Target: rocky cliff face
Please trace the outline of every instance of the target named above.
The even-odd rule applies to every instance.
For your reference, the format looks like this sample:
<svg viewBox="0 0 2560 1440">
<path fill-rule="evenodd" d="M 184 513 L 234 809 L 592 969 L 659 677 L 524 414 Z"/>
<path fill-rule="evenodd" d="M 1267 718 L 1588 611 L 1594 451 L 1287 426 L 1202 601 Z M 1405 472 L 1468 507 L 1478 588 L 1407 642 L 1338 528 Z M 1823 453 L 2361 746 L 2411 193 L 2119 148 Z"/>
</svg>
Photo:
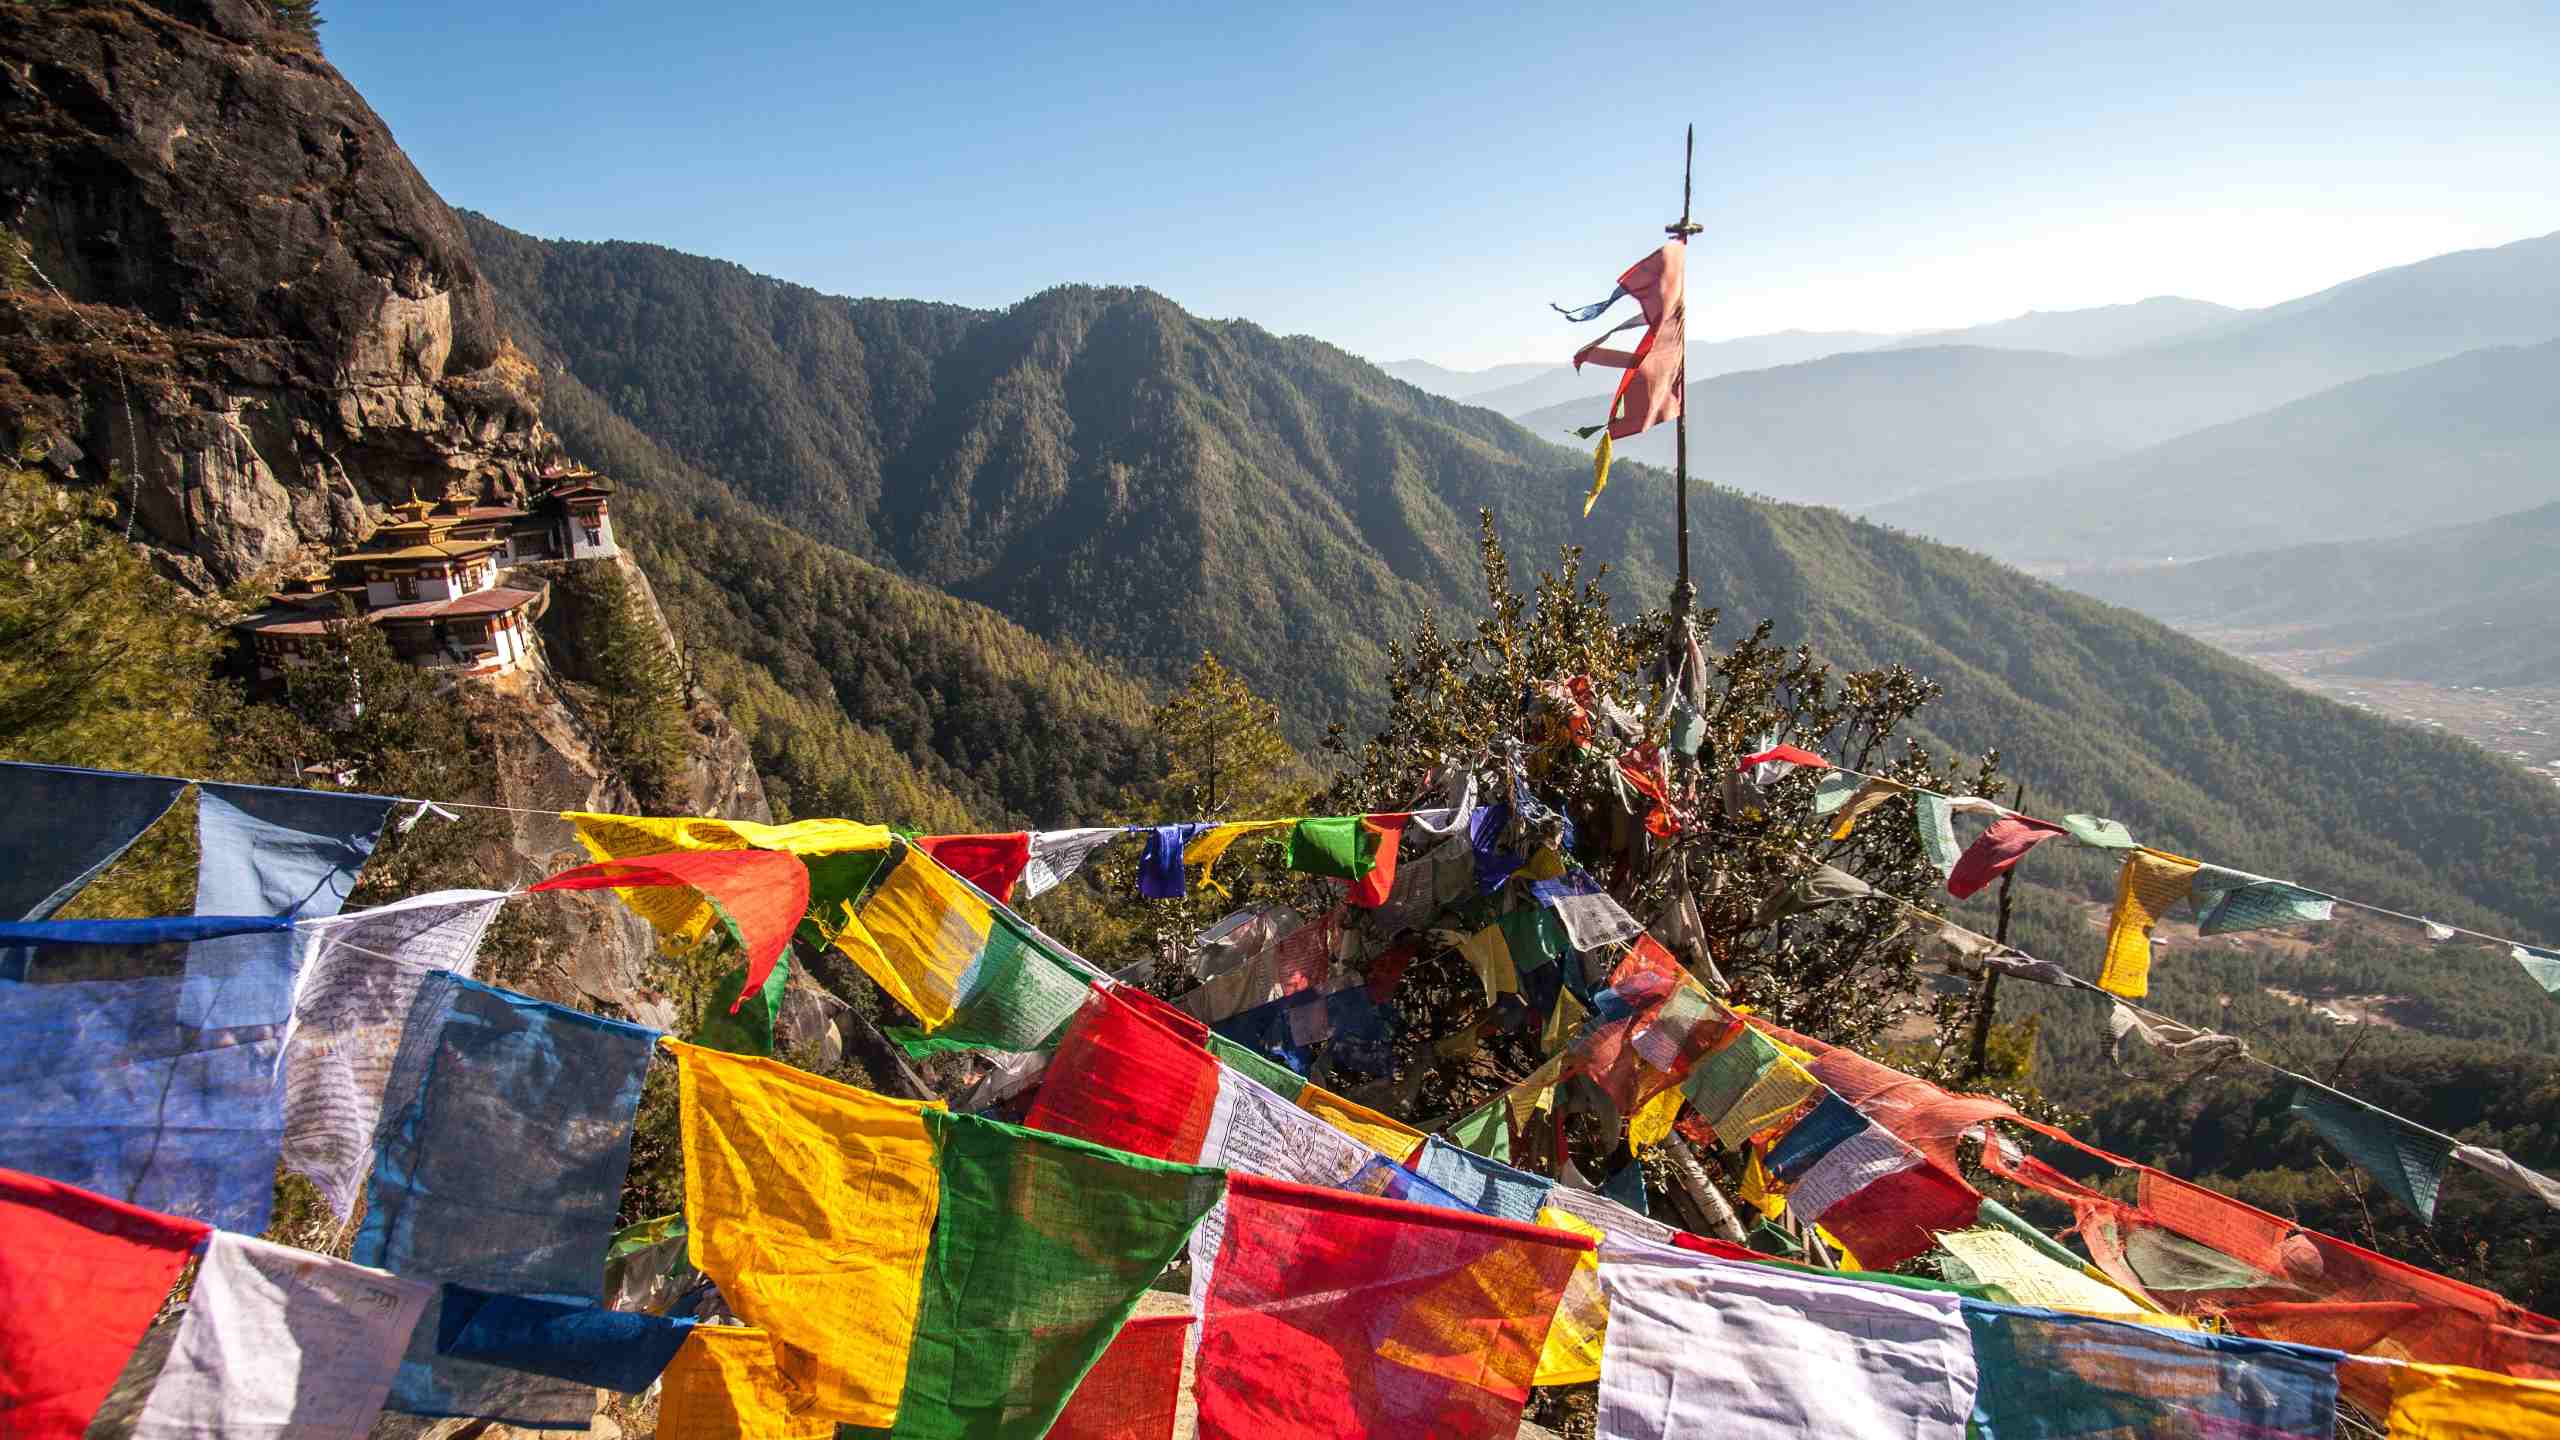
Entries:
<svg viewBox="0 0 2560 1440">
<path fill-rule="evenodd" d="M 58 478 L 98 488 L 131 508 L 134 534 L 178 581 L 206 593 L 274 576 L 369 534 L 385 501 L 442 494 L 455 481 L 517 497 L 560 446 L 541 423 L 537 375 L 505 339 L 460 223 L 400 151 L 386 127 L 334 68 L 249 0 L 164 0 L 164 4 L 0 5 L 0 258 L 19 261 L 0 311 L 0 436 L 21 449 L 34 440 Z M 537 811 L 638 809 L 569 688 L 540 670 L 449 691 L 495 739 L 486 764 L 495 803 Z M 643 973 L 655 946 L 645 926 L 603 895 L 552 898 L 516 984 L 539 995 L 667 1021 Z M 715 705 L 695 706 L 684 801 L 695 813 L 770 819 L 748 749 Z M 518 883 L 584 859 L 563 821 L 526 813 L 478 857 L 490 885 Z"/>
<path fill-rule="evenodd" d="M 189 579 L 227 585 L 358 535 L 365 503 L 442 493 L 448 482 L 475 476 L 516 488 L 552 444 L 541 427 L 532 371 L 508 347 L 458 221 L 401 153 L 386 127 L 338 73 L 245 0 L 169 0 L 169 4 L 0 8 L 0 220 L 26 244 L 51 305 L 33 309 L 1 352 L 36 399 L 51 402 L 95 474 L 125 466 L 143 526 Z"/>
</svg>

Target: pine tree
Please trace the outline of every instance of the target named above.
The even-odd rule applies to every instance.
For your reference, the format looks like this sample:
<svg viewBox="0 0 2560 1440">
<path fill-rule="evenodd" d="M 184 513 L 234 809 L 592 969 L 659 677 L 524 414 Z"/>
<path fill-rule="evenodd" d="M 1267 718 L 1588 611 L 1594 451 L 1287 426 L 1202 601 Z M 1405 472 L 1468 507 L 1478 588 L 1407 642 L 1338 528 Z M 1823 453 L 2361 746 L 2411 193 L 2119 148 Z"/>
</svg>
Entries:
<svg viewBox="0 0 2560 1440">
<path fill-rule="evenodd" d="M 38 473 L 12 466 L 0 470 L 0 758 L 194 775 L 202 773 L 214 749 L 208 717 L 220 704 L 210 672 L 221 642 L 217 627 L 103 524 L 114 508 L 100 497 L 55 486 Z"/>
<path fill-rule="evenodd" d="M 1280 733 L 1278 707 L 1254 694 L 1241 678 L 1205 650 L 1181 689 L 1153 712 L 1149 728 L 1166 749 L 1168 762 L 1163 781 L 1165 795 L 1193 818 L 1266 819 L 1293 813 L 1313 788 L 1313 774 Z"/>
<path fill-rule="evenodd" d="M 676 653 L 622 569 L 609 563 L 581 566 L 576 581 L 581 622 L 575 637 L 577 669 L 601 692 L 600 716 L 604 745 L 645 803 L 653 808 L 671 808 L 689 756 L 684 672 Z"/>
</svg>

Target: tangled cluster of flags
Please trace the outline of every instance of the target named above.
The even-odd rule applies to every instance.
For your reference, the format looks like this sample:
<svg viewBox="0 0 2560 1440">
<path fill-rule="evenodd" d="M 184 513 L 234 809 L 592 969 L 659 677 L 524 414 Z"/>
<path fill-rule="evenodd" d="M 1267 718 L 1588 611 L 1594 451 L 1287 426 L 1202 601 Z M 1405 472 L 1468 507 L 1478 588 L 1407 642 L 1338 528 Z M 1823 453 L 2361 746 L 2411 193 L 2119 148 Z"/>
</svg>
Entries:
<svg viewBox="0 0 2560 1440">
<path fill-rule="evenodd" d="M 0 927 L 0 1215 L 0 1431 L 67 1438 L 87 1429 L 191 1256 L 199 1263 L 183 1316 L 133 1425 L 136 1435 L 362 1435 L 379 1410 L 583 1429 L 598 1390 L 661 1389 L 661 1436 L 1151 1436 L 1190 1410 L 1202 1436 L 1511 1435 L 1534 1385 L 1597 1381 L 1603 1436 L 2088 1433 L 2330 1436 L 2342 1393 L 2407 1436 L 2560 1434 L 2560 1323 L 2083 1145 L 1987 1097 L 1958 1095 L 1726 1006 L 1605 890 L 1463 791 L 1438 811 L 1286 822 L 1291 863 L 1338 886 L 1341 908 L 1300 923 L 1232 929 L 1218 974 L 1170 1002 L 1117 980 L 1044 934 L 999 897 L 1070 872 L 1112 831 L 912 839 L 869 824 L 568 815 L 594 859 L 529 890 L 612 889 L 676 944 L 724 930 L 742 955 L 704 1027 L 685 1039 L 506 991 L 470 976 L 501 891 L 449 891 L 337 914 L 394 800 L 205 785 L 198 796 L 209 896 L 252 912 L 89 923 L 45 919 L 177 798 L 166 778 L 6 766 L 0 792 L 76 806 L 68 844 L 22 847 L 6 880 L 31 919 Z M 1435 922 L 1492 895 L 1520 902 L 1452 940 L 1488 992 L 1542 1001 L 1550 1058 L 1488 1105 L 1429 1135 L 1307 1078 L 1310 1047 L 1360 1042 Z M 775 1059 L 771 1024 L 794 932 L 849 956 L 914 1016 L 909 1049 L 977 1054 L 989 1078 L 962 1109 L 865 1092 Z M 1752 1208 L 1829 1239 L 1841 1266 L 1814 1269 L 1678 1230 L 1584 1181 L 1561 1142 L 1566 1111 L 1596 1115 L 1640 1153 L 1679 1135 L 1734 1155 Z M 680 1238 L 651 1232 L 710 1283 L 674 1306 L 611 1304 L 605 1276 L 643 1082 L 658 1062 L 674 1065 L 686 1186 Z M 1955 1164 L 1966 1137 L 1991 1171 L 2069 1205 L 2093 1260 L 2084 1262 L 1978 1193 Z M 279 1165 L 353 1231 L 348 1261 L 261 1241 Z M 2042 1134 L 2135 1177 L 2133 1199 L 2088 1187 L 2022 1150 L 2004 1125 Z M 1156 865 L 1207 870 L 1238 826 L 1147 834 Z M 1188 1260 L 1182 1314 L 1137 1313 L 1177 1260 Z M 1885 1273 L 1930 1254 L 1942 1281 Z"/>
</svg>

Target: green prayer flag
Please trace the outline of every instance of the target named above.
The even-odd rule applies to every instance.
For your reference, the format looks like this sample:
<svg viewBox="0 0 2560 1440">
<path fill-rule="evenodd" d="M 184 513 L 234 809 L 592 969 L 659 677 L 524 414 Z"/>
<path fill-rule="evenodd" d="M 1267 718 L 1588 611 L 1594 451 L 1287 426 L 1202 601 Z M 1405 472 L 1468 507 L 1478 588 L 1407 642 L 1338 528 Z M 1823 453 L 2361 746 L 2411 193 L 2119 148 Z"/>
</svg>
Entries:
<svg viewBox="0 0 2560 1440">
<path fill-rule="evenodd" d="M 1452 1123 L 1446 1131 L 1447 1138 L 1473 1154 L 1507 1163 L 1511 1157 L 1511 1128 L 1508 1094 L 1498 1094 L 1489 1102 Z"/>
<path fill-rule="evenodd" d="M 1365 877 L 1374 864 L 1379 836 L 1366 828 L 1358 815 L 1301 819 L 1292 827 L 1286 847 L 1286 867 L 1293 871 L 1355 881 Z"/>
<path fill-rule="evenodd" d="M 2560 995 L 2560 952 L 2520 945 L 2512 945 L 2511 950 L 2513 957 L 2531 978 L 2547 993 Z"/>
<path fill-rule="evenodd" d="M 1504 937 L 1515 971 L 1523 976 L 1561 960 L 1571 950 L 1563 921 L 1546 905 L 1527 905 L 1503 914 L 1496 923 Z"/>
<path fill-rule="evenodd" d="M 2123 823 L 2093 815 L 2077 813 L 2066 815 L 2061 822 L 2065 831 L 2079 844 L 2095 848 L 2126 850 L 2140 848 Z"/>
<path fill-rule="evenodd" d="M 1307 1085 L 1305 1078 L 1253 1050 L 1212 1031 L 1208 1037 L 1207 1046 L 1212 1056 L 1227 1066 L 1242 1073 L 1287 1100 L 1294 1102 Z"/>
<path fill-rule="evenodd" d="M 830 943 L 835 932 L 842 927 L 853 906 L 894 852 L 894 846 L 877 849 L 800 855 L 810 881 L 809 906 L 796 934 L 815 947 Z"/>
<path fill-rule="evenodd" d="M 1913 797 L 1918 837 L 1924 855 L 1942 876 L 1951 875 L 1960 853 L 1952 823 L 1952 809 L 1946 798 L 1926 791 L 1913 791 Z"/>
<path fill-rule="evenodd" d="M 1813 813 L 1818 816 L 1829 816 L 1841 809 L 1868 783 L 1866 777 L 1847 771 L 1836 770 L 1828 773 L 1815 789 L 1813 799 Z"/>
<path fill-rule="evenodd" d="M 1196 1224 L 1224 1194 L 1224 1171 L 1155 1160 L 971 1115 L 929 1110 L 922 1117 L 936 1144 L 939 1198 L 896 1424 L 884 1431 L 848 1427 L 839 1433 L 933 1440 L 984 1440 L 1045 1434 L 1149 1287 L 1184 1246 Z"/>
<path fill-rule="evenodd" d="M 2334 897 L 2284 882 L 2204 864 L 2192 878 L 2190 898 L 2198 914 L 2200 934 L 2212 935 L 2325 921 L 2333 917 Z"/>
<path fill-rule="evenodd" d="M 992 910 L 988 933 L 977 959 L 960 983 L 961 999 L 948 1020 L 928 1035 L 908 1027 L 892 1028 L 887 1034 L 913 1057 L 964 1050 L 1036 1051 L 1050 1048 L 1090 992 L 1090 982 L 1036 937 L 1021 920 L 1003 909 Z"/>
<path fill-rule="evenodd" d="M 1762 1075 L 1784 1057 L 1774 1044 L 1757 1030 L 1746 1028 L 1732 1041 L 1704 1058 L 1681 1084 L 1692 1106 L 1711 1121 L 1727 1114 Z"/>
<path fill-rule="evenodd" d="M 770 1056 L 774 1053 L 778 1020 L 789 980 L 790 960 L 787 953 L 776 961 L 759 992 L 731 1013 L 732 1004 L 738 1001 L 749 970 L 743 963 L 724 973 L 716 983 L 699 1024 L 688 1040 L 699 1046 L 740 1054 Z"/>
<path fill-rule="evenodd" d="M 2290 1108 L 2369 1175 L 2406 1208 L 2431 1225 L 2445 1166 L 2452 1154 L 2453 1142 L 2345 1095 L 2304 1085 L 2295 1089 Z"/>
</svg>

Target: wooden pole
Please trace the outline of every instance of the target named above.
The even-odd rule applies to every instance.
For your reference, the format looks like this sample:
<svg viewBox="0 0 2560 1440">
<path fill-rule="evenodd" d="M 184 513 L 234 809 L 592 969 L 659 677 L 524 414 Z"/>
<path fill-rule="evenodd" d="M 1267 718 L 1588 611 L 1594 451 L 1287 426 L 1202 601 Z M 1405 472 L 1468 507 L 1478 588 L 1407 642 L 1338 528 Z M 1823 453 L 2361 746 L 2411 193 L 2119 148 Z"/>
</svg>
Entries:
<svg viewBox="0 0 2560 1440">
<path fill-rule="evenodd" d="M 1684 348 L 1681 368 L 1676 380 L 1682 404 L 1675 422 L 1675 467 L 1677 579 L 1671 595 L 1672 625 L 1665 674 L 1674 674 L 1686 645 L 1688 622 L 1695 595 L 1690 572 L 1688 498 L 1688 446 L 1686 404 L 1685 337 L 1685 288 L 1684 284 L 1681 321 Z M 1666 228 L 1666 233 L 1683 244 L 1702 229 L 1690 219 L 1694 168 L 1694 125 L 1688 126 L 1684 142 L 1683 206 L 1679 221 Z"/>
<path fill-rule="evenodd" d="M 1964 1076 L 1966 1082 L 1978 1081 L 1985 1066 L 1987 1046 L 1996 1008 L 1996 997 L 2001 975 L 1999 970 L 1986 967 L 1972 1024 L 1968 1058 Z M 2016 872 L 2014 867 L 2002 875 L 1995 939 L 2000 945 L 2006 946 L 2012 915 L 2012 884 Z M 2017 798 L 2019 809 L 2025 805 L 2025 791 L 2021 785 Z"/>
</svg>

